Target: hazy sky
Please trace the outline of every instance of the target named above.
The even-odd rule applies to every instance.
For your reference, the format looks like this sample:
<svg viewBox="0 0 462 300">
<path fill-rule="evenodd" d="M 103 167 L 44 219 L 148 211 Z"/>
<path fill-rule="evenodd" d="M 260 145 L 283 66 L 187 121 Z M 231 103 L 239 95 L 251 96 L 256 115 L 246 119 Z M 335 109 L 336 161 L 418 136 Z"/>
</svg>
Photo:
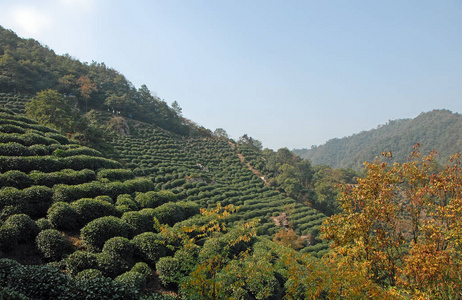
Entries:
<svg viewBox="0 0 462 300">
<path fill-rule="evenodd" d="M 264 148 L 308 148 L 336 137 L 342 137 L 373 128 L 392 119 L 416 117 L 420 113 L 441 107 L 462 113 L 462 0 L 448 0 L 327 1 L 253 0 L 138 0 L 134 1 L 100 0 L 0 0 L 0 25 L 13 30 L 21 37 L 36 39 L 59 54 L 67 53 L 85 62 L 103 62 L 125 75 L 137 88 L 144 84 L 168 103 L 178 101 L 186 117 L 209 129 L 224 128 L 233 139 L 246 134 L 262 141 Z"/>
</svg>

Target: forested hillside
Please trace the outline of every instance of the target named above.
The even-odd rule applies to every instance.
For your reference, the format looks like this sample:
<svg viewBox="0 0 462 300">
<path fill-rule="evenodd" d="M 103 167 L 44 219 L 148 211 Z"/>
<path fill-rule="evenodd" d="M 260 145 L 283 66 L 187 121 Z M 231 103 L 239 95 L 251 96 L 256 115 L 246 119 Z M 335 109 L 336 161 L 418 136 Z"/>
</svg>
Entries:
<svg viewBox="0 0 462 300">
<path fill-rule="evenodd" d="M 439 150 L 438 162 L 445 162 L 452 154 L 460 152 L 462 148 L 462 115 L 446 110 L 434 110 L 423 114 L 413 119 L 403 119 L 390 121 L 386 124 L 374 129 L 356 134 L 349 137 L 331 139 L 323 145 L 307 149 L 294 149 L 293 152 L 316 165 L 328 165 L 333 168 L 351 168 L 357 170 L 362 169 L 365 161 L 373 161 L 376 156 L 384 151 L 390 151 L 394 159 L 399 162 L 405 162 L 414 144 L 419 143 L 423 152 L 428 152 L 435 148 Z"/>
<path fill-rule="evenodd" d="M 208 130 L 183 117 L 178 102 L 169 106 L 144 87 L 137 90 L 118 72 L 99 63 L 82 63 L 68 56 L 58 56 L 36 41 L 20 39 L 12 31 L 0 29 L 0 299 L 308 299 L 458 299 L 462 297 L 461 223 L 462 175 L 459 156 L 454 156 L 445 170 L 435 163 L 436 152 L 423 157 L 424 148 L 415 145 L 409 163 L 390 164 L 397 154 L 381 150 L 383 157 L 367 165 L 363 178 L 350 168 L 336 169 L 301 159 L 286 148 L 277 150 L 263 149 L 262 143 L 245 134 L 236 141 L 230 139 L 224 129 Z M 438 124 L 441 114 L 448 119 L 446 127 L 450 127 L 460 116 L 446 111 L 435 111 L 418 117 Z M 403 120 L 394 122 L 391 138 L 408 124 Z"/>
</svg>

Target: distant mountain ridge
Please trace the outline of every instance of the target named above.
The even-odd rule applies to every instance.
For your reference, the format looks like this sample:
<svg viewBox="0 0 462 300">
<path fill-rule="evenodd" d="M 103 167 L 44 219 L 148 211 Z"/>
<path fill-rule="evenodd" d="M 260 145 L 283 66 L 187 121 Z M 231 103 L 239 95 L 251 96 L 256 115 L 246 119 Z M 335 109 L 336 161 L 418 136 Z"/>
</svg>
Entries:
<svg viewBox="0 0 462 300">
<path fill-rule="evenodd" d="M 427 153 L 433 149 L 439 152 L 438 162 L 445 162 L 452 155 L 462 151 L 462 115 L 443 109 L 422 113 L 414 119 L 405 119 L 391 120 L 384 125 L 380 125 L 375 129 L 358 133 L 348 137 L 331 139 L 324 144 L 307 149 L 294 149 L 293 152 L 303 158 L 309 160 L 315 165 L 328 165 L 333 168 L 351 168 L 357 170 L 362 170 L 364 161 L 372 161 L 384 151 L 392 151 L 393 161 L 402 162 L 407 160 L 409 154 L 416 143 L 421 143 L 421 153 Z"/>
</svg>

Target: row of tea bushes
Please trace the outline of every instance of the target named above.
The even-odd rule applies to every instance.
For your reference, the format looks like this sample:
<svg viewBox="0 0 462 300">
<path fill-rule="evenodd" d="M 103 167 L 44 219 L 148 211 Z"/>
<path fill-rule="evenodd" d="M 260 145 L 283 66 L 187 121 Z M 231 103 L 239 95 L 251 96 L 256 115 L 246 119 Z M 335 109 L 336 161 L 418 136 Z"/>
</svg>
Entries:
<svg viewBox="0 0 462 300">
<path fill-rule="evenodd" d="M 300 209 L 301 222 L 292 222 L 297 234 L 318 234 L 317 227 L 326 217 L 313 209 L 297 203 L 292 199 L 281 195 L 279 191 L 266 187 L 263 181 L 252 173 L 245 164 L 240 161 L 235 149 L 226 141 L 217 139 L 179 139 L 158 130 L 140 131 L 140 136 L 130 136 L 118 137 L 113 141 L 113 145 L 118 151 L 120 159 L 127 162 L 127 166 L 136 174 L 150 177 L 155 184 L 156 189 L 163 190 L 170 190 L 175 193 L 178 199 L 183 199 L 197 203 L 202 208 L 213 207 L 218 204 L 225 205 L 232 204 L 240 207 L 239 211 L 229 218 L 228 223 L 232 224 L 258 217 L 261 221 L 259 233 L 271 237 L 281 228 L 276 226 L 270 217 L 284 213 L 284 206 L 295 205 L 295 210 Z M 245 155 L 249 155 L 254 160 L 262 160 L 255 151 L 244 149 Z M 308 219 L 302 219 L 311 214 L 315 216 Z"/>
</svg>

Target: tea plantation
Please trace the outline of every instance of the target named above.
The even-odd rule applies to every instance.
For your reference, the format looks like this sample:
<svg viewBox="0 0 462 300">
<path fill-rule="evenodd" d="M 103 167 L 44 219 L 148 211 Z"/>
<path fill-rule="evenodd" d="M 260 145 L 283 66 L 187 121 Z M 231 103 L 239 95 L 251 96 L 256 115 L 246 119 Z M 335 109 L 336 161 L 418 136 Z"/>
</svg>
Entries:
<svg viewBox="0 0 462 300">
<path fill-rule="evenodd" d="M 280 278 L 278 266 L 282 257 L 261 255 L 262 248 L 268 253 L 284 253 L 285 248 L 270 241 L 278 231 L 291 228 L 304 239 L 301 251 L 317 257 L 326 251 L 328 245 L 317 238 L 319 226 L 325 218 L 323 214 L 288 197 L 268 186 L 246 164 L 247 154 L 252 162 L 259 158 L 228 140 L 212 138 L 184 138 L 147 124 L 126 119 L 133 134 L 126 136 L 117 136 L 111 141 L 116 153 L 110 160 L 97 150 L 80 145 L 75 141 L 22 115 L 25 98 L 2 93 L 0 115 L 0 278 L 2 296 L 23 299 L 139 299 L 167 299 L 175 297 L 156 293 L 170 290 L 192 299 L 203 294 L 194 282 L 201 278 L 200 269 L 214 265 L 217 269 L 206 271 L 221 275 L 223 281 L 236 282 L 235 273 L 229 273 L 228 268 L 246 269 L 251 261 L 267 264 L 269 269 L 260 269 L 256 274 L 268 276 L 267 281 L 239 290 L 241 294 L 258 295 L 261 288 L 269 288 L 268 295 L 257 299 L 280 298 L 285 283 L 288 279 L 287 275 Z M 227 289 L 223 287 L 224 295 L 232 294 L 231 286 Z M 111 118 L 101 112 L 101 118 Z M 45 284 L 47 289 L 36 289 Z M 207 286 L 213 286 L 218 283 L 214 281 Z"/>
</svg>

